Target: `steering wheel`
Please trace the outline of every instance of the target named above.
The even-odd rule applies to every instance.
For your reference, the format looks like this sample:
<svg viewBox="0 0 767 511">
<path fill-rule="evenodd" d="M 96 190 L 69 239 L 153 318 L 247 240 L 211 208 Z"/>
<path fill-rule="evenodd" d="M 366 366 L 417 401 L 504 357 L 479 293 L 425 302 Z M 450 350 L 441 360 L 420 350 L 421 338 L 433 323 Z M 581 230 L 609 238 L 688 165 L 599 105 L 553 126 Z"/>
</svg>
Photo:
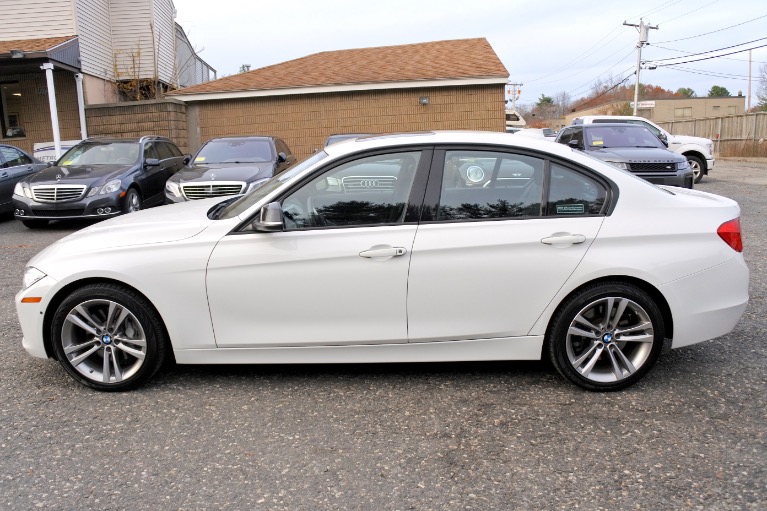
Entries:
<svg viewBox="0 0 767 511">
<path fill-rule="evenodd" d="M 286 228 L 291 228 L 293 229 L 303 227 L 306 222 L 306 217 L 304 209 L 298 200 L 292 199 L 287 199 L 282 206 L 284 220 Z"/>
</svg>

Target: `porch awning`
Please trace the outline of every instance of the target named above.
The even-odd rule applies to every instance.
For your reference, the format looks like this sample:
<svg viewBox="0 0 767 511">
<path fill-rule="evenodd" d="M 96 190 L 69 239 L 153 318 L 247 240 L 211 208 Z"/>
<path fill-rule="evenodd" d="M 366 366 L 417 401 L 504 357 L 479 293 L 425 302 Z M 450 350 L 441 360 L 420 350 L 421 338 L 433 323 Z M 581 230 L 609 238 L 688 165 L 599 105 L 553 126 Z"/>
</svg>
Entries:
<svg viewBox="0 0 767 511">
<path fill-rule="evenodd" d="M 79 41 L 77 36 L 66 36 L 62 37 L 0 41 L 0 68 L 4 74 L 17 74 L 33 72 L 39 72 L 41 63 L 53 63 L 57 68 L 61 68 L 76 72 L 80 71 L 80 60 Z"/>
</svg>

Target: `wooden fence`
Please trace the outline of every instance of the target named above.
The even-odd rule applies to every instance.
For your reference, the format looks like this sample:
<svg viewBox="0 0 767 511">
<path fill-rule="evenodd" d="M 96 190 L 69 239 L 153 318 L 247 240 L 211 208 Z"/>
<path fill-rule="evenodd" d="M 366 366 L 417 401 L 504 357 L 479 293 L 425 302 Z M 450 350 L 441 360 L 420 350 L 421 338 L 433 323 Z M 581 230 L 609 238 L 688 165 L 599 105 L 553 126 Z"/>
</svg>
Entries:
<svg viewBox="0 0 767 511">
<path fill-rule="evenodd" d="M 697 136 L 708 138 L 714 141 L 714 148 L 716 156 L 723 157 L 767 157 L 767 112 L 757 112 L 731 116 L 662 122 L 656 123 L 672 134 Z"/>
</svg>

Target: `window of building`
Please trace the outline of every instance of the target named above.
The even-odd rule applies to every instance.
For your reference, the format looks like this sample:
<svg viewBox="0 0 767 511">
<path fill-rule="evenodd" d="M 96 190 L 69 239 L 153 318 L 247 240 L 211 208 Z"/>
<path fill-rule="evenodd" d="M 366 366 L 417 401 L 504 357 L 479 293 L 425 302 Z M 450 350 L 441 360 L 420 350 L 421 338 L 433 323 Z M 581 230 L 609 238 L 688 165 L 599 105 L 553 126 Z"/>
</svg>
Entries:
<svg viewBox="0 0 767 511">
<path fill-rule="evenodd" d="M 728 115 L 735 115 L 736 113 L 736 106 L 728 106 Z"/>
<path fill-rule="evenodd" d="M 692 107 L 685 107 L 681 108 L 675 108 L 674 111 L 674 116 L 678 118 L 688 117 L 692 117 Z"/>
<path fill-rule="evenodd" d="M 712 109 L 713 111 L 718 113 L 720 110 L 720 106 L 716 105 L 718 106 L 713 106 Z"/>
<path fill-rule="evenodd" d="M 0 83 L 0 124 L 2 138 L 15 138 L 24 137 L 25 133 L 23 128 L 19 114 L 21 103 L 22 92 L 18 82 L 8 82 L 4 83 Z"/>
</svg>

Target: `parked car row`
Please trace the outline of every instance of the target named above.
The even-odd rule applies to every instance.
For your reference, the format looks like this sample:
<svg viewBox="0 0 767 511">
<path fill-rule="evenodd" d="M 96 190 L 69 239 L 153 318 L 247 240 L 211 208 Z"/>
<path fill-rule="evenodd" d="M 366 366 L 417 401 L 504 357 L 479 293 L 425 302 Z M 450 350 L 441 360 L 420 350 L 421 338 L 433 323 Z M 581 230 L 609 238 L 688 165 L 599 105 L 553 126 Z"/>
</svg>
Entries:
<svg viewBox="0 0 767 511">
<path fill-rule="evenodd" d="M 121 139 L 101 138 L 85 140 L 70 149 L 53 165 L 45 164 L 10 146 L 1 150 L 5 168 L 9 162 L 22 164 L 2 169 L 0 190 L 13 190 L 12 199 L 0 206 L 13 210 L 14 216 L 30 228 L 42 227 L 52 220 L 78 218 L 103 219 L 167 203 L 246 193 L 253 190 L 294 163 L 295 158 L 282 140 L 274 137 L 229 137 L 212 139 L 202 146 L 194 158 L 183 154 L 170 139 L 154 136 L 146 136 L 136 139 Z"/>
</svg>

